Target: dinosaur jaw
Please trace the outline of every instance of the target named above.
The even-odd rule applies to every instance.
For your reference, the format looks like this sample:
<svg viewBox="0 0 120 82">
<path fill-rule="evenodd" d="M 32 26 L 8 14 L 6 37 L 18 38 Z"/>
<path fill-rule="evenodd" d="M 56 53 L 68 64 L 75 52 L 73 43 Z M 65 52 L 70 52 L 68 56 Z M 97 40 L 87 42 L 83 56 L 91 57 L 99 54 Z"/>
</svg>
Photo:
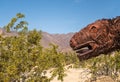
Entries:
<svg viewBox="0 0 120 82">
<path fill-rule="evenodd" d="M 81 61 L 81 59 L 88 59 L 92 56 L 91 53 L 95 51 L 94 50 L 93 45 L 90 44 L 95 42 L 93 41 L 88 41 L 88 42 L 81 44 L 75 47 L 74 50 L 77 52 L 75 53 L 79 53 L 77 55 Z"/>
</svg>

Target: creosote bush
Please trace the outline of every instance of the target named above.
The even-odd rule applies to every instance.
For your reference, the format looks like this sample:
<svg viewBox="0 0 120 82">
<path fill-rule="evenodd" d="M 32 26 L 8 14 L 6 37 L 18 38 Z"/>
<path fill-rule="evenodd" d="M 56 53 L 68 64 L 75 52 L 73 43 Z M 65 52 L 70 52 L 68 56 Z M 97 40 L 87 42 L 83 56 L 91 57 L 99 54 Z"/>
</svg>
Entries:
<svg viewBox="0 0 120 82">
<path fill-rule="evenodd" d="M 65 76 L 64 70 L 65 72 L 64 66 L 68 64 L 73 63 L 77 61 L 76 56 L 73 56 L 73 54 L 67 55 L 64 53 L 58 52 L 57 50 L 57 46 L 52 44 L 51 44 L 49 48 L 45 49 L 41 46 L 40 41 L 42 37 L 41 34 L 41 32 L 36 30 L 28 31 L 28 26 L 27 28 L 28 23 L 25 21 L 21 21 L 19 22 L 18 20 L 23 18 L 25 17 L 23 14 L 19 13 L 10 21 L 10 23 L 5 26 L 4 27 L 5 31 L 9 33 L 14 31 L 18 33 L 18 34 L 19 35 L 15 36 L 4 37 L 4 35 L 0 35 L 0 82 L 49 82 L 56 76 L 58 76 L 58 80 L 64 81 L 63 77 Z M 55 69 L 51 71 L 51 77 L 49 77 L 45 76 L 46 70 L 50 70 L 48 69 L 53 68 Z M 72 58 L 73 60 L 73 61 L 71 60 Z M 17 21 L 17 25 L 16 23 Z"/>
</svg>

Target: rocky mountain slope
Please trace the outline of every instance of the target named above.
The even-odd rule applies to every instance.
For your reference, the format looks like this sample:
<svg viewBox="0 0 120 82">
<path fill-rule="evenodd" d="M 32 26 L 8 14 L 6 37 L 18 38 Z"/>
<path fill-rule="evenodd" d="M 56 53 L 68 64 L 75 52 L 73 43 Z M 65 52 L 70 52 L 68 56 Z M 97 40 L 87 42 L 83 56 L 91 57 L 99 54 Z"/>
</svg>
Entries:
<svg viewBox="0 0 120 82">
<path fill-rule="evenodd" d="M 50 34 L 46 32 L 42 32 L 42 38 L 41 43 L 44 47 L 48 47 L 50 43 L 60 46 L 58 47 L 60 51 L 66 52 L 67 51 L 71 51 L 71 49 L 69 45 L 69 41 L 71 37 L 72 37 L 74 33 L 62 34 Z"/>
</svg>

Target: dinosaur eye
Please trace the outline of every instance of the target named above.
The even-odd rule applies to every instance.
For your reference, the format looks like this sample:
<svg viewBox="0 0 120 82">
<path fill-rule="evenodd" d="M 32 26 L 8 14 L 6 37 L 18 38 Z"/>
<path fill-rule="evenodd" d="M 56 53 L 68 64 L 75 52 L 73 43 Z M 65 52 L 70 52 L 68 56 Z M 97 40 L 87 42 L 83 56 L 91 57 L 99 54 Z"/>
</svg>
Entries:
<svg viewBox="0 0 120 82">
<path fill-rule="evenodd" d="M 96 33 L 97 32 L 97 28 L 94 26 L 93 25 L 90 29 L 90 30 L 92 33 Z"/>
</svg>

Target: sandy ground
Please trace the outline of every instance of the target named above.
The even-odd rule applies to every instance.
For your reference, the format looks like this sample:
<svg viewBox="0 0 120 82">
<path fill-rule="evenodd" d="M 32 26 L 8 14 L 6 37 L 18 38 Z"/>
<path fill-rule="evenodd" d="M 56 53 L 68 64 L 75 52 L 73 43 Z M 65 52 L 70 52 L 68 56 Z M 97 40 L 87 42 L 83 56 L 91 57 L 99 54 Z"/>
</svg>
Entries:
<svg viewBox="0 0 120 82">
<path fill-rule="evenodd" d="M 67 66 L 65 68 L 66 71 L 64 72 L 68 75 L 64 77 L 64 81 L 62 82 L 91 82 L 90 80 L 91 76 L 90 70 L 85 68 L 73 68 L 69 67 L 71 68 L 68 67 L 71 66 L 71 65 Z M 107 76 L 100 76 L 102 77 L 97 77 L 97 80 L 95 81 L 92 82 L 115 82 L 117 81 L 114 81 L 111 77 Z M 53 69 L 49 70 L 47 70 L 47 72 L 45 76 L 47 76 L 49 79 L 51 77 L 51 73 L 49 72 Z M 61 81 L 56 78 L 58 77 L 56 77 L 50 82 L 61 82 Z"/>
<path fill-rule="evenodd" d="M 78 68 L 68 68 L 70 69 L 66 69 L 65 73 L 68 75 L 64 77 L 64 81 L 63 82 L 84 82 L 90 78 L 91 76 L 90 71 L 88 69 Z M 51 82 L 61 82 L 60 80 L 59 79 L 58 81 L 56 76 Z M 50 74 L 46 75 L 49 76 L 50 76 Z"/>
<path fill-rule="evenodd" d="M 64 77 L 64 81 L 62 82 L 86 82 L 84 81 L 91 77 L 91 75 L 87 69 L 80 69 L 70 68 L 72 69 L 68 69 L 66 72 L 67 76 Z M 57 77 L 52 81 L 50 82 L 60 82 L 62 81 L 58 81 L 57 78 Z"/>
</svg>

